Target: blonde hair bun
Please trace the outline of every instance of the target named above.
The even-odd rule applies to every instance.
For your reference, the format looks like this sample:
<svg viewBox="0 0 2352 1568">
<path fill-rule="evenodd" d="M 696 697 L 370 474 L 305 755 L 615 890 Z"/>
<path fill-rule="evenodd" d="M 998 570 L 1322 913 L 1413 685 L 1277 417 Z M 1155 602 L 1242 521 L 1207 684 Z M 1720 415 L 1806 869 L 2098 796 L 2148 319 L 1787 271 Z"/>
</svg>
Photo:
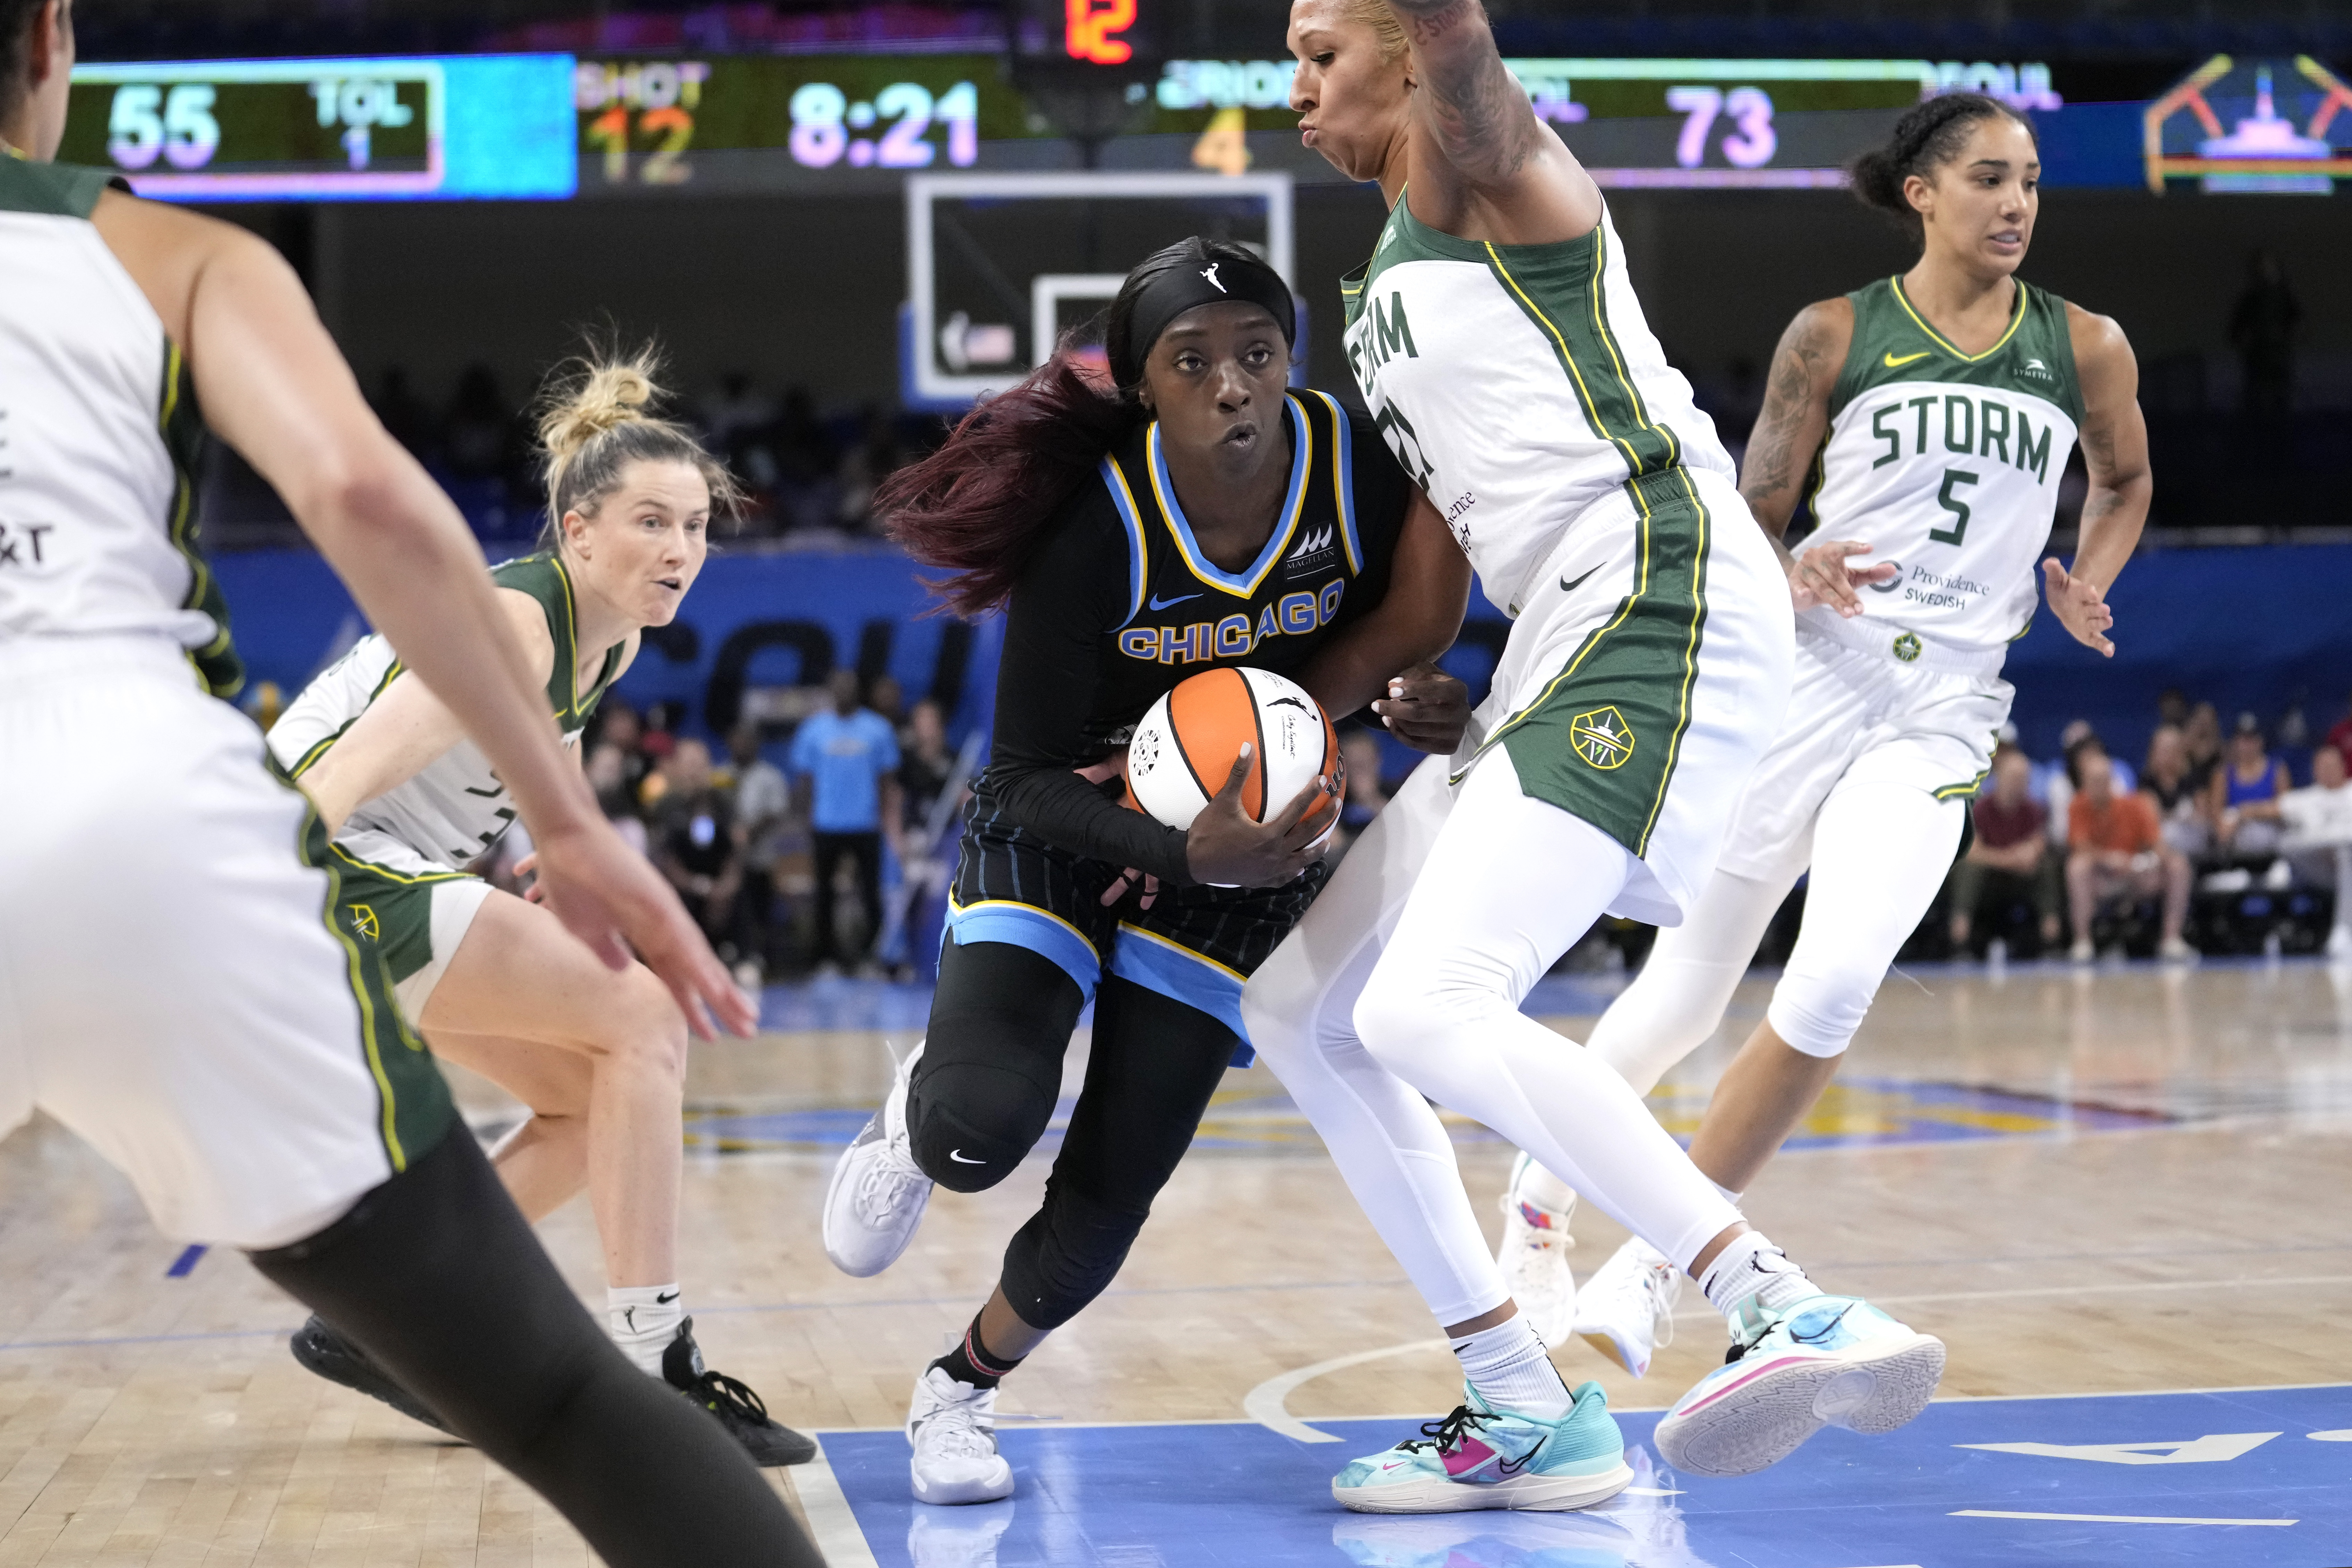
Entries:
<svg viewBox="0 0 2352 1568">
<path fill-rule="evenodd" d="M 649 347 L 626 359 L 581 363 L 559 374 L 544 405 L 538 431 L 541 447 L 559 468 L 592 440 L 624 424 L 647 417 L 644 410 L 667 395 L 655 377 L 661 367 Z"/>
</svg>

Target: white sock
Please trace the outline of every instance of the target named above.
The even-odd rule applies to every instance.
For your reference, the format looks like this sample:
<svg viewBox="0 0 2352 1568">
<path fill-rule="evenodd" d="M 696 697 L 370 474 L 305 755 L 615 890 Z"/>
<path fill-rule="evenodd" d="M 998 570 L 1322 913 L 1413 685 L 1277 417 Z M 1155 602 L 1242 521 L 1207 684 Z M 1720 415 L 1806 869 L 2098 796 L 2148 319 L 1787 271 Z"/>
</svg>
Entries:
<svg viewBox="0 0 2352 1568">
<path fill-rule="evenodd" d="M 1574 1403 L 1559 1372 L 1550 1363 L 1545 1346 L 1522 1312 L 1512 1317 L 1494 1327 L 1453 1340 L 1453 1348 L 1463 1367 L 1466 1379 L 1490 1406 L 1545 1421 L 1558 1421 Z"/>
<path fill-rule="evenodd" d="M 1709 1178 L 1710 1184 L 1728 1202 L 1737 1206 L 1744 1194 L 1713 1181 Z"/>
<path fill-rule="evenodd" d="M 607 1305 L 610 1331 L 615 1343 L 640 1369 L 656 1377 L 663 1375 L 662 1359 L 685 1315 L 678 1286 L 674 1282 L 667 1285 L 607 1289 Z"/>
<path fill-rule="evenodd" d="M 1781 1307 L 1817 1292 L 1804 1272 L 1759 1233 L 1750 1230 L 1731 1240 L 1700 1277 L 1701 1288 L 1710 1301 L 1729 1318 L 1743 1300 L 1752 1296 L 1767 1310 Z"/>
</svg>

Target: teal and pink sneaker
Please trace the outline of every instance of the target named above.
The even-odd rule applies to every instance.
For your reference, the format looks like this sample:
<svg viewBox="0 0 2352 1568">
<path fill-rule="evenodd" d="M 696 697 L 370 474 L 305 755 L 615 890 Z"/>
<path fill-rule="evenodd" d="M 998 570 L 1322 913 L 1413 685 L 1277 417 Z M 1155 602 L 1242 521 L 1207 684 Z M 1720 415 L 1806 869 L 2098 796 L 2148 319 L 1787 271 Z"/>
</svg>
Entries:
<svg viewBox="0 0 2352 1568">
<path fill-rule="evenodd" d="M 1575 1391 L 1572 1408 L 1555 1422 L 1491 1408 L 1465 1384 L 1465 1403 L 1442 1421 L 1423 1425 L 1422 1437 L 1405 1440 L 1388 1451 L 1350 1462 L 1331 1482 L 1334 1498 L 1352 1511 L 1383 1513 L 1430 1513 L 1483 1509 L 1571 1510 L 1591 1507 L 1620 1493 L 1633 1478 L 1624 1459 L 1622 1441 L 1599 1384 L 1587 1382 Z"/>
<path fill-rule="evenodd" d="M 1900 1428 L 1926 1409 L 1939 1383 L 1947 1352 L 1940 1340 L 1916 1331 L 1859 1299 L 1815 1294 L 1776 1311 L 1762 1309 L 1753 1297 L 1738 1305 L 1731 1358 L 1686 1392 L 1661 1420 L 1654 1435 L 1658 1452 L 1674 1468 L 1700 1477 L 1736 1477 L 1756 1472 L 1783 1458 L 1826 1423 L 1872 1436 Z"/>
</svg>

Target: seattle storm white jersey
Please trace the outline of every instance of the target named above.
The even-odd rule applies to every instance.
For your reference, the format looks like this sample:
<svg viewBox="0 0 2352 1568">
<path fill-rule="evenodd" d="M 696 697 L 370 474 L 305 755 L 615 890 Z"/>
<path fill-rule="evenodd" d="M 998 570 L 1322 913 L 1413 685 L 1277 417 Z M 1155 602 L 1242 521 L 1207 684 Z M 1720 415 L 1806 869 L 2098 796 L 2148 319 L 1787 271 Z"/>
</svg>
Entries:
<svg viewBox="0 0 2352 1568">
<path fill-rule="evenodd" d="M 335 841 L 339 853 L 376 868 L 409 877 L 459 871 L 498 843 L 518 815 L 483 752 L 469 739 L 461 739 L 404 783 L 359 805 Z M 334 746 L 351 726 L 405 670 L 382 636 L 369 636 L 309 684 L 268 732 L 269 748 L 280 764 L 298 780 Z M 583 691 L 579 688 L 575 598 L 568 571 L 551 552 L 500 563 L 490 573 L 498 586 L 528 594 L 539 602 L 546 615 L 555 653 L 546 693 L 566 747 L 574 747 L 626 653 L 625 642 L 607 649 L 596 681 Z"/>
<path fill-rule="evenodd" d="M 1492 602 L 1515 618 L 1530 597 L 1532 582 L 1581 512 L 1628 481 L 1680 465 L 1732 478 L 1733 467 L 1707 418 L 1645 324 L 1606 210 L 1596 230 L 1576 240 L 1544 246 L 1507 246 L 1461 239 L 1422 224 L 1400 198 L 1366 269 L 1346 280 L 1348 357 L 1370 411 L 1401 462 L 1448 521 Z"/>
<path fill-rule="evenodd" d="M 0 158 L 0 637 L 152 634 L 189 648 L 208 687 L 224 695 L 241 682 L 215 584 L 195 548 L 194 472 L 204 434 L 185 363 L 146 298 L 88 218 L 111 177 L 103 172 Z"/>
<path fill-rule="evenodd" d="M 1811 505 L 1821 539 L 1858 540 L 1873 547 L 1864 562 L 1896 564 L 1895 579 L 1861 593 L 1864 615 L 1852 621 L 1819 606 L 1805 613 L 1805 624 L 1836 639 L 1904 659 L 1992 661 L 2026 628 L 2037 604 L 2036 562 L 2048 541 L 2059 489 L 2084 415 L 2064 300 L 2020 282 L 2010 328 L 1996 344 L 1978 355 L 1965 354 L 1928 326 L 1891 278 L 1852 293 L 1855 321 L 1850 351 L 1830 399 L 1830 430 L 1820 453 Z"/>
</svg>

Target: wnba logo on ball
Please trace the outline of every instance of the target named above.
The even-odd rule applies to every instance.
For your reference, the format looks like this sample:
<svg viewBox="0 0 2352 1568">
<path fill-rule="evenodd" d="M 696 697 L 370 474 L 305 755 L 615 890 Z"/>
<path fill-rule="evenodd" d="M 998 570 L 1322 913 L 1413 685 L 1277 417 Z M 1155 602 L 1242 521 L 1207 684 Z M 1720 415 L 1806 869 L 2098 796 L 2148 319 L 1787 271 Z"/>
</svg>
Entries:
<svg viewBox="0 0 2352 1568">
<path fill-rule="evenodd" d="M 1616 769 L 1629 760 L 1635 747 L 1635 736 L 1617 709 L 1611 705 L 1576 716 L 1570 722 L 1570 742 L 1579 756 L 1591 766 L 1605 771 Z"/>
</svg>

